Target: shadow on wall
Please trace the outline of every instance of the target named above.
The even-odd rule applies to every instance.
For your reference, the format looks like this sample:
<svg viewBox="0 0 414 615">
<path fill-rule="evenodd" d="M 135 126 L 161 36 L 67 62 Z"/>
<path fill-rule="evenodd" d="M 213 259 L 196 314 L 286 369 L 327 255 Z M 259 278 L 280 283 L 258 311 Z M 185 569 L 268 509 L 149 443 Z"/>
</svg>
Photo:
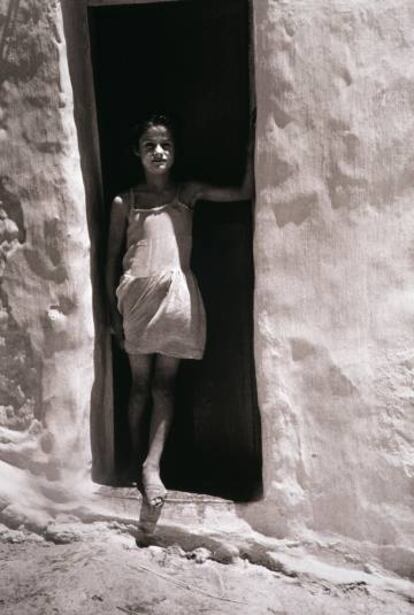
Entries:
<svg viewBox="0 0 414 615">
<path fill-rule="evenodd" d="M 10 43 L 12 35 L 16 28 L 16 23 L 20 0 L 9 0 L 8 6 L 3 26 L 0 42 L 0 80 L 3 76 L 3 66 L 7 61 L 10 51 Z"/>
<path fill-rule="evenodd" d="M 19 78 L 23 81 L 27 81 L 34 77 L 41 66 L 44 65 L 51 48 L 45 50 L 45 41 L 42 30 L 45 26 L 40 22 L 42 15 L 42 8 L 34 3 L 30 3 L 30 8 L 25 10 L 20 0 L 8 0 L 7 7 L 0 16 L 2 28 L 0 38 L 0 84 L 7 78 L 7 72 L 13 71 L 13 77 Z M 37 32 L 35 27 L 39 22 L 40 27 Z M 57 32 L 54 38 L 59 39 Z"/>
</svg>

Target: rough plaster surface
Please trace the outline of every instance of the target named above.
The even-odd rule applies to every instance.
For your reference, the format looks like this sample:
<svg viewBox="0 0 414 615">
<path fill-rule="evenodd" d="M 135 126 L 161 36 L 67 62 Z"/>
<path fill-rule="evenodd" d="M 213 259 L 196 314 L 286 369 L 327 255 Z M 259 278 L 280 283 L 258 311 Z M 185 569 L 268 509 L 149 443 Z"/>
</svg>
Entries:
<svg viewBox="0 0 414 615">
<path fill-rule="evenodd" d="M 281 539 L 296 538 L 317 554 L 338 548 L 342 555 L 351 550 L 406 575 L 413 574 L 413 477 L 414 289 L 413 213 L 414 181 L 411 148 L 414 134 L 414 9 L 409 0 L 361 1 L 253 0 L 257 105 L 255 265 L 256 269 L 255 344 L 259 401 L 262 414 L 265 498 L 260 503 L 235 507 L 211 521 L 206 504 L 197 522 L 181 513 L 181 525 L 199 536 L 211 524 L 215 536 L 231 519 L 242 537 L 247 525 Z M 91 152 L 86 152 L 87 130 L 77 139 L 60 2 L 56 0 L 0 0 L 1 51 L 0 116 L 0 271 L 1 277 L 0 346 L 1 373 L 0 380 L 0 496 L 3 522 L 15 526 L 29 519 L 35 529 L 43 526 L 57 512 L 88 518 L 127 515 L 111 502 L 86 504 L 79 492 L 67 487 L 70 478 L 90 492 L 88 479 L 78 480 L 89 470 L 89 408 L 91 395 L 103 396 L 106 382 L 93 390 L 93 340 L 89 243 L 84 195 L 91 189 Z M 75 91 L 82 80 L 78 42 L 68 41 Z M 82 37 L 86 29 L 78 28 L 73 3 L 65 2 L 67 33 Z M 79 98 L 77 126 L 87 126 L 88 106 Z M 160 527 L 167 533 L 175 508 L 167 506 Z M 104 433 L 97 414 L 91 422 Z M 104 436 L 96 446 L 105 448 Z"/>
<path fill-rule="evenodd" d="M 414 432 L 413 428 L 414 380 L 414 210 L 414 179 L 412 147 L 414 135 L 414 5 L 408 0 L 367 1 L 266 1 L 255 2 L 256 78 L 258 113 L 256 235 L 255 239 L 256 289 L 256 353 L 260 407 L 262 411 L 265 473 L 265 500 L 263 504 L 263 528 L 283 536 L 308 530 L 340 533 L 356 540 L 405 547 L 413 571 L 413 516 Z"/>
<path fill-rule="evenodd" d="M 67 66 L 59 2 L 51 0 L 0 0 L 0 7 L 0 201 L 0 252 L 1 298 L 0 321 L 0 460 L 51 480 L 64 480 L 81 469 L 86 473 L 89 459 L 89 402 L 93 371 L 92 355 L 93 337 L 89 264 L 89 242 L 86 221 L 85 200 L 73 114 L 72 93 Z M 3 472 L 0 493 L 11 486 Z"/>
</svg>

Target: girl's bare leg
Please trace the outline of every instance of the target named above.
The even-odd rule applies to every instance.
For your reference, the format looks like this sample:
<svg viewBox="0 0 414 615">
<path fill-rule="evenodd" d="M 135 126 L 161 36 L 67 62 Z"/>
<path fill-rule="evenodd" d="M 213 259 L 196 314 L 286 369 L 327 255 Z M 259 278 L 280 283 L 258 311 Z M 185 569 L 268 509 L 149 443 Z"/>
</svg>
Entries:
<svg viewBox="0 0 414 615">
<path fill-rule="evenodd" d="M 149 397 L 151 374 L 154 355 L 132 354 L 128 355 L 131 371 L 132 380 L 128 408 L 128 417 L 132 450 L 132 457 L 136 466 L 137 477 L 140 482 L 142 463 L 145 457 L 146 436 L 143 433 L 143 417 Z"/>
<path fill-rule="evenodd" d="M 152 380 L 152 386 L 153 406 L 150 427 L 148 454 L 143 465 L 143 481 L 147 499 L 152 506 L 161 506 L 166 495 L 166 490 L 160 478 L 160 464 L 161 458 L 169 432 L 173 415 L 175 382 L 180 360 L 163 355 L 156 355 Z"/>
</svg>

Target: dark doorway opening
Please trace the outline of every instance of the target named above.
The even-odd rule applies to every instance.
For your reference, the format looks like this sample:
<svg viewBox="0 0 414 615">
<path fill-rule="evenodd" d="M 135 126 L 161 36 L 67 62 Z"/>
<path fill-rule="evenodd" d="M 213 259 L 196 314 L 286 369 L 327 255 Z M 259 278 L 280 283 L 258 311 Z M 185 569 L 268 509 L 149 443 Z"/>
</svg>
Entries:
<svg viewBox="0 0 414 615">
<path fill-rule="evenodd" d="M 180 119 L 180 147 L 176 168 L 177 180 L 198 179 L 224 185 L 239 184 L 243 176 L 249 123 L 248 0 L 193 0 L 128 6 L 89 8 L 89 18 L 105 199 L 108 207 L 114 195 L 140 180 L 140 169 L 130 147 L 131 127 L 150 110 L 167 109 Z M 180 368 L 174 425 L 163 460 L 163 478 L 170 489 L 212 494 L 239 501 L 248 501 L 261 495 L 261 452 L 260 417 L 257 403 L 253 351 L 253 294 L 252 219 L 251 202 L 228 204 L 198 203 L 195 214 L 192 264 L 206 305 L 208 333 L 206 353 L 203 361 L 183 361 Z M 117 474 L 121 477 L 127 460 L 129 443 L 126 410 L 129 382 L 128 359 L 113 346 L 114 397 L 114 431 Z"/>
</svg>

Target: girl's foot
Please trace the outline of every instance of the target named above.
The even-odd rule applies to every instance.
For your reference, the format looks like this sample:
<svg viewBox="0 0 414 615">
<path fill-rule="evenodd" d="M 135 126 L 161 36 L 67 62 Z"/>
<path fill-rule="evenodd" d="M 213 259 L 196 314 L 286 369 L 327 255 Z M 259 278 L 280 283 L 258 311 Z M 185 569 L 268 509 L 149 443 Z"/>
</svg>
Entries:
<svg viewBox="0 0 414 615">
<path fill-rule="evenodd" d="M 149 466 L 144 466 L 142 472 L 142 485 L 145 498 L 151 507 L 161 508 L 167 495 L 167 491 L 160 478 L 159 469 Z"/>
<path fill-rule="evenodd" d="M 140 531 L 143 535 L 137 540 L 141 543 L 142 537 L 145 545 L 146 537 L 150 537 L 155 531 L 156 526 L 162 511 L 162 506 L 151 506 L 145 496 L 142 501 L 138 526 Z M 140 544 L 137 546 L 141 546 Z"/>
</svg>

